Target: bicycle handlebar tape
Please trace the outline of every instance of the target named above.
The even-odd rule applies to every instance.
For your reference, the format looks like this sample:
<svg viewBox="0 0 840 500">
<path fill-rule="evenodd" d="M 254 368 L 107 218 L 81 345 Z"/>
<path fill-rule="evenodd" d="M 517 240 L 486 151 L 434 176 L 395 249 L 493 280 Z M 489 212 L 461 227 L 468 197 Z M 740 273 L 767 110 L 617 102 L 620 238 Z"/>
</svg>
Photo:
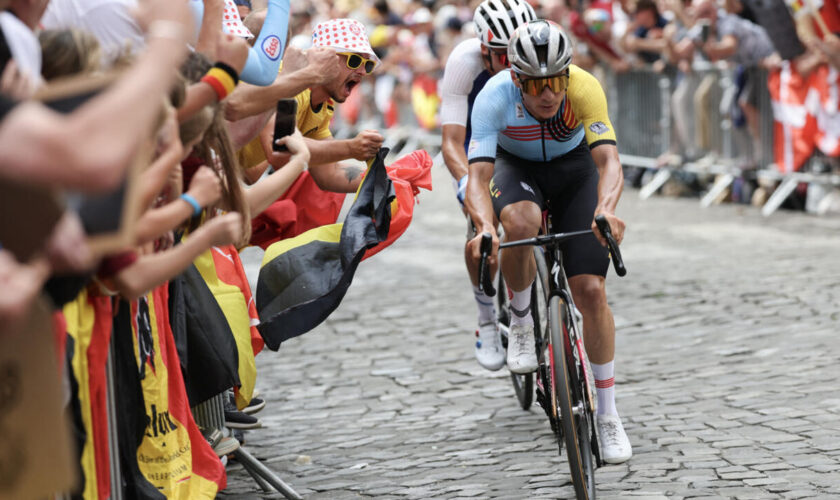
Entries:
<svg viewBox="0 0 840 500">
<path fill-rule="evenodd" d="M 612 256 L 613 265 L 617 275 L 621 277 L 625 276 L 627 272 L 618 245 L 613 236 L 608 222 L 605 216 L 599 215 L 595 217 L 596 226 L 607 241 L 608 246 L 610 253 Z"/>
<path fill-rule="evenodd" d="M 492 252 L 492 235 L 489 233 L 483 233 L 480 248 L 481 253 L 479 265 L 479 289 L 484 292 L 487 296 L 491 297 L 495 296 L 496 291 L 492 283 L 492 277 L 489 272 L 487 261 L 487 259 Z"/>
</svg>

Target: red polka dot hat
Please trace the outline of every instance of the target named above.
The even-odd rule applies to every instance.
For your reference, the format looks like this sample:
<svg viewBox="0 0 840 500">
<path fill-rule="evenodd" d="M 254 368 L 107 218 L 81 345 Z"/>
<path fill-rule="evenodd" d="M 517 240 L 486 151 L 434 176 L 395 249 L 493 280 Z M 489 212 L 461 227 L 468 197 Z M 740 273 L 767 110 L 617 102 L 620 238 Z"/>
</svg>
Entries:
<svg viewBox="0 0 840 500">
<path fill-rule="evenodd" d="M 312 44 L 315 47 L 329 47 L 341 52 L 350 52 L 365 55 L 373 59 L 378 63 L 379 61 L 372 48 L 368 39 L 364 25 L 359 21 L 352 19 L 335 19 L 320 23 L 313 29 Z"/>
</svg>

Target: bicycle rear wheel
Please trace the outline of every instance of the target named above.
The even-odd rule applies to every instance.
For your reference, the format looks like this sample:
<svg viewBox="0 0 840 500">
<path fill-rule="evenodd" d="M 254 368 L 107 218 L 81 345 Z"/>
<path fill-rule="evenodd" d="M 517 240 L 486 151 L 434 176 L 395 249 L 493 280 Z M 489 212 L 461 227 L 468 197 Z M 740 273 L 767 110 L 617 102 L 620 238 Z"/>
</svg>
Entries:
<svg viewBox="0 0 840 500">
<path fill-rule="evenodd" d="M 589 427 L 585 414 L 587 410 L 585 400 L 580 395 L 576 365 L 564 333 L 568 323 L 568 309 L 558 296 L 552 296 L 549 301 L 549 325 L 552 385 L 556 398 L 571 476 L 577 500 L 595 499 L 594 464 L 590 446 Z M 558 443 L 562 449 L 562 443 Z"/>
<path fill-rule="evenodd" d="M 507 349 L 510 320 L 509 299 L 509 291 L 503 278 L 501 271 L 499 274 L 497 284 L 496 304 L 499 322 L 502 328 L 502 342 L 505 349 Z M 527 410 L 531 407 L 533 400 L 533 374 L 518 374 L 511 372 L 510 375 L 512 384 L 521 408 Z"/>
</svg>

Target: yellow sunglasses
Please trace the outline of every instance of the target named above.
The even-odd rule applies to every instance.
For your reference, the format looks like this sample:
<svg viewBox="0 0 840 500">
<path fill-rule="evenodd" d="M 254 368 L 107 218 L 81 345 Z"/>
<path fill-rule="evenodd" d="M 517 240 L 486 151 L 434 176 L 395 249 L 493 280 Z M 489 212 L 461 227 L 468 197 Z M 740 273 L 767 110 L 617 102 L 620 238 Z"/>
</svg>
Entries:
<svg viewBox="0 0 840 500">
<path fill-rule="evenodd" d="M 547 86 L 556 94 L 567 89 L 569 82 L 569 75 L 565 72 L 564 74 L 540 78 L 527 78 L 529 79 L 520 78 L 519 80 L 522 90 L 526 93 L 533 96 L 539 96 Z"/>
<path fill-rule="evenodd" d="M 370 74 L 374 70 L 376 65 L 376 61 L 366 58 L 354 53 L 345 52 L 343 53 L 337 53 L 340 55 L 346 56 L 346 64 L 349 69 L 355 69 L 359 68 L 364 63 L 364 70 L 366 74 Z"/>
</svg>

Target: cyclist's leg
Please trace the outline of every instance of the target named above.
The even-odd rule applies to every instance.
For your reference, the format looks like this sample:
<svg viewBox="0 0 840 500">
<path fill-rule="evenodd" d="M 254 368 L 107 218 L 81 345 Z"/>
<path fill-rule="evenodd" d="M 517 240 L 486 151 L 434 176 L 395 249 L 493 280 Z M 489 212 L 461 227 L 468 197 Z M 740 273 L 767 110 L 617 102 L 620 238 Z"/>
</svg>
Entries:
<svg viewBox="0 0 840 500">
<path fill-rule="evenodd" d="M 472 287 L 474 297 L 478 310 L 478 328 L 476 332 L 475 356 L 480 365 L 489 370 L 499 370 L 505 363 L 505 354 L 501 339 L 501 334 L 494 299 L 478 288 L 478 273 L 479 261 L 474 259 L 467 245 L 469 241 L 475 237 L 476 229 L 469 216 L 465 214 L 467 229 L 466 234 L 467 240 L 464 250 L 464 256 Z M 488 270 L 494 276 L 498 269 L 498 264 L 492 264 Z"/>
<path fill-rule="evenodd" d="M 563 245 L 564 265 L 575 304 L 583 316 L 584 343 L 595 377 L 598 402 L 598 424 L 604 460 L 610 463 L 620 463 L 630 458 L 632 451 L 615 407 L 614 386 L 615 330 L 613 315 L 606 301 L 605 278 L 609 263 L 608 251 L 600 245 L 593 234 L 571 240 Z M 558 196 L 551 199 L 552 219 L 557 230 L 563 231 L 580 230 L 590 227 L 597 202 L 597 188 L 599 176 L 588 149 L 578 148 L 563 158 L 569 162 L 569 173 L 568 184 Z"/>
<path fill-rule="evenodd" d="M 494 210 L 504 229 L 506 240 L 516 240 L 537 236 L 541 223 L 542 195 L 533 180 L 530 163 L 500 151 L 497 156 L 491 188 Z M 511 312 L 511 331 L 508 346 L 508 366 L 514 373 L 529 373 L 537 369 L 537 362 L 532 319 L 530 312 L 531 286 L 535 277 L 536 269 L 531 247 L 514 247 L 505 249 L 501 256 L 501 265 L 503 276 L 513 294 L 510 302 Z"/>
</svg>

